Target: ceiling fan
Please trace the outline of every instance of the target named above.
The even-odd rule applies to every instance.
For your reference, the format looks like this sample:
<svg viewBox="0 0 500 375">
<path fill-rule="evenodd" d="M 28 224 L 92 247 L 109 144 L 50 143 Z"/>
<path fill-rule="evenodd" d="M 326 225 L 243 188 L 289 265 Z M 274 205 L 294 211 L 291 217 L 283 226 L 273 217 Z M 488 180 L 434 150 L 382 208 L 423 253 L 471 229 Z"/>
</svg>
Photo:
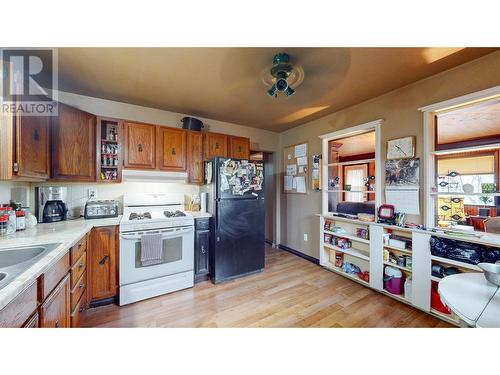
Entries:
<svg viewBox="0 0 500 375">
<path fill-rule="evenodd" d="M 266 85 L 271 86 L 267 91 L 267 94 L 272 97 L 277 97 L 279 92 L 284 93 L 287 97 L 291 96 L 295 93 L 295 89 L 301 84 L 304 78 L 304 72 L 301 66 L 290 64 L 290 56 L 286 53 L 278 53 L 273 58 L 273 66 L 269 69 L 267 68 L 263 75 L 263 81 Z"/>
</svg>

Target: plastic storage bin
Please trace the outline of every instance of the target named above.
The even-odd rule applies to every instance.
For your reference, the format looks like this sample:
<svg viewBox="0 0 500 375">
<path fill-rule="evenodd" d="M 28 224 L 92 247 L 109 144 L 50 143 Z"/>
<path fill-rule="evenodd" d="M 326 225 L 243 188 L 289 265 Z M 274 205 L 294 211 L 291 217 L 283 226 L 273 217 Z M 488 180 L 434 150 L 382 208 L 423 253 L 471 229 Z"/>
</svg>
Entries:
<svg viewBox="0 0 500 375">
<path fill-rule="evenodd" d="M 404 274 L 398 269 L 390 266 L 386 266 L 384 272 L 384 289 L 393 294 L 399 295 L 403 294 L 404 286 Z"/>
</svg>

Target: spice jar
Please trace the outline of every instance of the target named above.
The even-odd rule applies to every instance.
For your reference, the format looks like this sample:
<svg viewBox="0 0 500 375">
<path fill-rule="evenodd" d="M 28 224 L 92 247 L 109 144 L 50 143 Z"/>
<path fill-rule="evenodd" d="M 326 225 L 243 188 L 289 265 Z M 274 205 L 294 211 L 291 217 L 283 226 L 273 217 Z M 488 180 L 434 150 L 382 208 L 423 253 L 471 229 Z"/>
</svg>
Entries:
<svg viewBox="0 0 500 375">
<path fill-rule="evenodd" d="M 11 234 L 15 232 L 16 232 L 16 217 L 15 212 L 10 206 L 6 206 L 4 207 L 0 207 L 0 215 L 8 215 L 8 217 L 7 234 Z"/>
<path fill-rule="evenodd" d="M 17 231 L 21 231 L 26 229 L 26 222 L 25 213 L 23 210 L 19 210 L 17 211 L 16 212 L 16 229 Z"/>
</svg>

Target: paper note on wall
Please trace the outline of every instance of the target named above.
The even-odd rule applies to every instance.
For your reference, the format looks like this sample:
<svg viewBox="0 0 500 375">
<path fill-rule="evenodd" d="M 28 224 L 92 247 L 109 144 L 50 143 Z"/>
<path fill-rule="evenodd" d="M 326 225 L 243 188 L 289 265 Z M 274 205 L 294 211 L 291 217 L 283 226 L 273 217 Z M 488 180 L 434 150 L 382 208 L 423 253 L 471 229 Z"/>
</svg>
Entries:
<svg viewBox="0 0 500 375">
<path fill-rule="evenodd" d="M 293 176 L 297 174 L 297 165 L 295 164 L 290 164 L 292 165 L 287 165 L 287 169 L 286 174 L 289 176 Z"/>
<path fill-rule="evenodd" d="M 291 176 L 284 176 L 284 190 L 287 191 L 292 190 L 293 182 L 293 177 Z"/>
<path fill-rule="evenodd" d="M 298 173 L 304 173 L 304 166 L 299 166 L 298 169 Z"/>
<path fill-rule="evenodd" d="M 408 189 L 397 188 L 391 189 L 386 187 L 385 193 L 386 199 L 386 203 L 390 204 L 395 206 L 395 212 L 410 214 L 414 214 L 416 215 L 420 214 L 419 207 L 419 188 L 406 188 Z"/>
<path fill-rule="evenodd" d="M 307 143 L 303 144 L 297 145 L 295 147 L 295 158 L 298 158 L 307 156 Z"/>
<path fill-rule="evenodd" d="M 306 193 L 306 188 L 305 177 L 303 176 L 297 176 L 299 177 L 295 177 L 296 183 L 296 189 L 297 193 Z"/>
<path fill-rule="evenodd" d="M 305 157 L 301 157 L 297 158 L 297 165 L 301 166 L 306 165 L 307 165 L 307 157 L 303 156 Z"/>
</svg>

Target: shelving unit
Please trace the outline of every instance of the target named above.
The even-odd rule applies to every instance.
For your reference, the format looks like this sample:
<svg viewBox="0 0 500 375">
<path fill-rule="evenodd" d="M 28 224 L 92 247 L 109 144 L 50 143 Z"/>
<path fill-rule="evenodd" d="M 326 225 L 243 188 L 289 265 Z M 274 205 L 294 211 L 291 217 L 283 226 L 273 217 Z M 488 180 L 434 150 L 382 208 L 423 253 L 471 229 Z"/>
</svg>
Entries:
<svg viewBox="0 0 500 375">
<path fill-rule="evenodd" d="M 456 315 L 452 313 L 450 314 L 446 314 L 439 311 L 435 309 L 431 308 L 430 313 L 430 314 L 435 316 L 448 322 L 449 323 L 456 325 L 459 325 L 460 323 L 460 319 Z"/>
<path fill-rule="evenodd" d="M 352 248 L 345 249 L 329 244 L 327 244 L 325 242 L 324 246 L 331 249 L 336 251 L 343 252 L 343 253 L 354 257 L 368 261 L 369 261 L 369 256 L 365 255 L 360 251 L 356 249 Z"/>
<path fill-rule="evenodd" d="M 341 268 L 337 267 L 330 263 L 329 265 L 325 265 L 324 267 L 336 273 L 353 280 L 357 282 L 366 286 L 369 286 L 369 283 L 364 280 L 361 279 L 355 275 L 350 274 L 343 272 Z"/>
<path fill-rule="evenodd" d="M 96 150 L 97 156 L 96 160 L 97 164 L 96 172 L 100 182 L 107 183 L 112 183 L 121 182 L 122 176 L 121 170 L 122 166 L 121 140 L 122 128 L 121 121 L 107 118 L 97 118 L 97 145 Z"/>
<path fill-rule="evenodd" d="M 412 273 L 412 269 L 402 266 L 396 264 L 391 262 L 385 261 L 384 260 L 384 265 L 389 266 L 400 269 L 401 270 L 406 272 L 407 273 Z"/>
<path fill-rule="evenodd" d="M 384 248 L 388 249 L 388 250 L 402 253 L 410 255 L 412 254 L 412 250 L 399 248 L 397 247 L 386 245 L 384 245 Z"/>
<path fill-rule="evenodd" d="M 328 230 L 325 229 L 324 232 L 328 234 L 330 234 L 337 237 L 346 238 L 351 240 L 356 241 L 363 243 L 369 244 L 370 242 L 369 240 L 361 238 L 351 234 L 345 233 L 338 233 Z"/>
<path fill-rule="evenodd" d="M 431 256 L 431 260 L 436 262 L 454 266 L 471 270 L 481 272 L 481 270 L 478 266 L 466 263 L 453 260 L 441 257 L 435 256 Z"/>
</svg>

